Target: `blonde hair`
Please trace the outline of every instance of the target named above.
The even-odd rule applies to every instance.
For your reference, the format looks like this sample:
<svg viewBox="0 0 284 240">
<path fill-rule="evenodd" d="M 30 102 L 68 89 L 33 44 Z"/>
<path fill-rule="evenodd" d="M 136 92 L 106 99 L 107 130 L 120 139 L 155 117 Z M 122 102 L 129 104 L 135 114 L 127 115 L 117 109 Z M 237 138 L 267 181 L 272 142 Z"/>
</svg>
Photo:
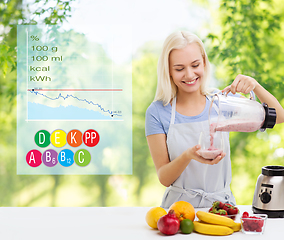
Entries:
<svg viewBox="0 0 284 240">
<path fill-rule="evenodd" d="M 170 77 L 169 70 L 169 56 L 172 50 L 185 48 L 188 44 L 193 43 L 197 43 L 200 48 L 201 53 L 204 63 L 204 73 L 203 80 L 201 84 L 201 93 L 206 96 L 207 92 L 206 88 L 207 84 L 207 80 L 210 74 L 210 69 L 209 62 L 203 43 L 196 35 L 189 32 L 183 31 L 179 31 L 171 34 L 167 37 L 163 45 L 162 52 L 158 61 L 158 69 L 157 67 L 158 80 L 155 98 L 154 97 L 154 101 L 159 101 L 157 100 L 163 101 L 163 104 L 166 105 L 176 96 L 177 91 L 177 87 L 173 81 Z"/>
</svg>

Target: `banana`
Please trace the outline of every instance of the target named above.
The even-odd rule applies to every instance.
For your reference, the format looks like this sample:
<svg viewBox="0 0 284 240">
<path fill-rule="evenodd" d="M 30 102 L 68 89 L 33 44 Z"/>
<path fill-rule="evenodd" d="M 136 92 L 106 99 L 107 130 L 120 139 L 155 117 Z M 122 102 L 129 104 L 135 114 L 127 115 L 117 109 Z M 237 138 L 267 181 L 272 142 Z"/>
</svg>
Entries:
<svg viewBox="0 0 284 240">
<path fill-rule="evenodd" d="M 210 224 L 226 226 L 232 228 L 236 226 L 236 223 L 231 219 L 227 217 L 211 213 L 202 211 L 198 211 L 196 214 L 196 215 L 199 219 L 200 220 L 206 223 L 210 223 Z"/>
<path fill-rule="evenodd" d="M 223 236 L 232 234 L 234 231 L 232 228 L 225 226 L 211 224 L 203 223 L 196 221 L 193 222 L 194 226 L 194 231 L 195 231 L 202 234 L 210 235 L 214 235 Z"/>
<path fill-rule="evenodd" d="M 241 223 L 234 223 L 236 224 L 232 227 L 231 227 L 235 233 L 236 232 L 237 232 L 241 230 Z"/>
</svg>

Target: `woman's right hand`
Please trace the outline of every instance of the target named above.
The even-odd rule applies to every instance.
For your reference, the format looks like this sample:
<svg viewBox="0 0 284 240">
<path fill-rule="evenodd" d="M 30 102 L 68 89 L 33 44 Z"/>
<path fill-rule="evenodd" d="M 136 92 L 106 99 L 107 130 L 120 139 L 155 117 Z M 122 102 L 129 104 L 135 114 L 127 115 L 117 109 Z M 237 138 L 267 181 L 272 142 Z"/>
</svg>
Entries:
<svg viewBox="0 0 284 240">
<path fill-rule="evenodd" d="M 200 150 L 201 146 L 199 145 L 195 145 L 194 147 L 187 149 L 185 153 L 186 153 L 187 157 L 187 158 L 196 160 L 197 161 L 201 163 L 206 164 L 212 165 L 216 164 L 224 158 L 226 154 L 223 152 L 218 156 L 214 159 L 213 160 L 207 159 L 204 158 L 199 155 L 198 150 Z"/>
</svg>

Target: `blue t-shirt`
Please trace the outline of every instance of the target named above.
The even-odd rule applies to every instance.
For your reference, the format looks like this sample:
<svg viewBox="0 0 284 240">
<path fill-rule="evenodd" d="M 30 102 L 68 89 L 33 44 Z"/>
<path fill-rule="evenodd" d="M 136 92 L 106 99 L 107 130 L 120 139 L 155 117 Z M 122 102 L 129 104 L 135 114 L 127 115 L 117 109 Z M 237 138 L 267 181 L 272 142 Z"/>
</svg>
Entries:
<svg viewBox="0 0 284 240">
<path fill-rule="evenodd" d="M 146 112 L 145 129 L 146 136 L 156 134 L 165 134 L 167 135 L 169 129 L 171 116 L 171 112 L 172 108 L 171 104 L 164 106 L 162 101 L 156 101 L 151 103 Z M 208 120 L 211 101 L 206 96 L 206 104 L 204 109 L 199 115 L 193 116 L 186 116 L 176 112 L 175 119 L 175 124 L 184 123 L 194 122 L 198 122 Z M 212 114 L 217 114 L 215 110 L 214 111 L 213 109 Z"/>
<path fill-rule="evenodd" d="M 162 101 L 153 101 L 146 111 L 145 126 L 145 132 L 146 136 L 157 134 L 167 134 L 169 129 L 171 117 L 171 112 L 172 108 L 171 104 L 164 106 Z M 209 110 L 211 102 L 211 98 L 206 95 L 206 104 L 204 109 L 199 115 L 193 116 L 186 116 L 176 112 L 175 117 L 175 124 L 182 123 L 198 122 L 208 120 L 209 116 Z M 217 112 L 213 107 L 212 109 L 211 116 L 217 116 Z M 240 97 L 240 94 L 234 94 L 230 93 L 227 95 L 231 96 Z"/>
</svg>

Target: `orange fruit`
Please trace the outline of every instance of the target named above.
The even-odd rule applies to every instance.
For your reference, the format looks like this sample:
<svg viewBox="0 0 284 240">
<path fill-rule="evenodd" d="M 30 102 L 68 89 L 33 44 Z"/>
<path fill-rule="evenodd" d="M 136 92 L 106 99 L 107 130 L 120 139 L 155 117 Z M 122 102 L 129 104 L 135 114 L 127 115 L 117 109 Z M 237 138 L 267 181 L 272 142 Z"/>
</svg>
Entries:
<svg viewBox="0 0 284 240">
<path fill-rule="evenodd" d="M 169 210 L 174 210 L 176 215 L 180 222 L 184 219 L 191 219 L 189 220 L 194 221 L 195 217 L 195 210 L 193 206 L 189 203 L 185 201 L 177 201 L 170 206 Z"/>
<path fill-rule="evenodd" d="M 157 227 L 157 223 L 160 218 L 161 217 L 167 214 L 167 211 L 164 209 L 160 207 L 155 207 L 151 208 L 147 213 L 146 216 L 146 221 L 149 226 L 155 229 L 159 228 Z"/>
</svg>

